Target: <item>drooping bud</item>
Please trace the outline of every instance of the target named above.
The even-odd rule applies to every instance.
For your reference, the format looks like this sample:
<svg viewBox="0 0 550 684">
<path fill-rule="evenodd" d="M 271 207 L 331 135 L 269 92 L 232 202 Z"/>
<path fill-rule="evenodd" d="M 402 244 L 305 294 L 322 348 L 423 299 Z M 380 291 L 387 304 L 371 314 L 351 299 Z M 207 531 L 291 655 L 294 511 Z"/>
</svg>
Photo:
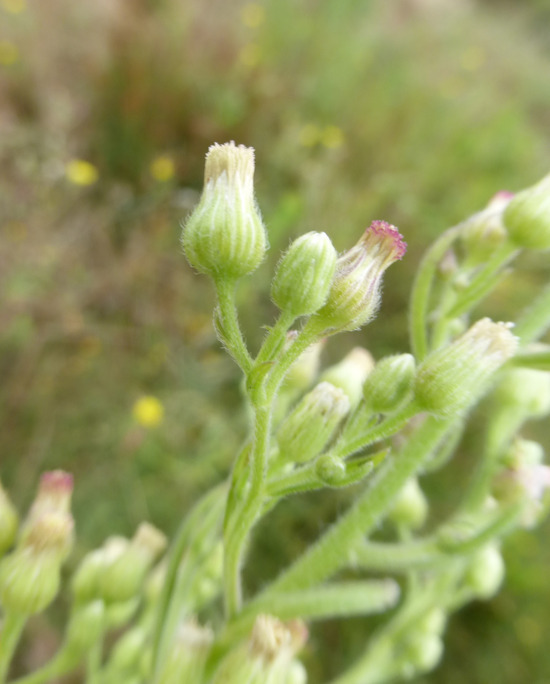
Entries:
<svg viewBox="0 0 550 684">
<path fill-rule="evenodd" d="M 508 235 L 502 219 L 504 210 L 512 199 L 513 193 L 502 191 L 494 196 L 484 210 L 476 214 L 465 222 L 460 235 L 468 260 L 474 264 L 482 263 L 493 254 L 494 250 L 508 239 Z"/>
<path fill-rule="evenodd" d="M 214 639 L 213 630 L 199 625 L 193 618 L 181 624 L 175 636 L 172 646 L 157 680 L 159 684 L 181 684 L 185 682 L 202 682 L 207 655 Z"/>
<path fill-rule="evenodd" d="M 328 236 L 324 233 L 310 232 L 296 239 L 282 257 L 275 274 L 271 287 L 271 296 L 273 301 L 279 308 L 295 317 L 312 314 L 323 306 L 328 296 L 336 267 L 337 253 Z"/>
<path fill-rule="evenodd" d="M 493 322 L 486 318 L 478 321 L 465 333 L 451 344 L 435 351 L 419 366 L 414 385 L 415 398 L 422 409 L 435 415 L 450 416 L 462 413 L 475 404 L 487 389 L 489 383 L 495 372 L 514 354 L 517 347 L 517 338 L 511 333 L 509 324 Z"/>
<path fill-rule="evenodd" d="M 406 402 L 411 396 L 415 373 L 415 360 L 411 354 L 402 354 L 384 358 L 377 363 L 363 385 L 363 392 L 366 403 L 374 413 L 389 413 L 396 410 Z"/>
<path fill-rule="evenodd" d="M 489 599 L 497 593 L 503 581 L 505 573 L 505 565 L 497 545 L 489 544 L 478 552 L 472 557 L 464 578 L 464 582 L 467 588 L 469 588 L 476 597 L 485 600 Z"/>
<path fill-rule="evenodd" d="M 18 525 L 18 516 L 16 510 L 2 486 L 0 481 L 0 557 L 12 546 L 16 536 Z"/>
<path fill-rule="evenodd" d="M 521 247 L 540 250 L 550 249 L 550 175 L 548 175 L 537 184 L 515 195 L 508 204 L 504 212 L 503 219 L 505 226 L 512 241 Z"/>
<path fill-rule="evenodd" d="M 393 263 L 402 258 L 406 250 L 406 244 L 397 229 L 384 221 L 373 221 L 356 245 L 338 258 L 333 283 L 326 303 L 315 315 L 319 328 L 330 334 L 343 331 L 356 329 L 364 325 L 374 317 L 379 306 L 381 295 L 381 282 L 384 271 Z"/>
<path fill-rule="evenodd" d="M 183 233 L 182 242 L 188 262 L 200 272 L 215 277 L 237 279 L 254 271 L 262 261 L 267 247 L 267 237 L 254 197 L 253 179 L 254 169 L 254 150 L 232 142 L 223 145 L 215 144 L 210 147 L 206 157 L 204 187 L 200 202 L 186 222 Z"/>
<path fill-rule="evenodd" d="M 296 671 L 294 656 L 303 645 L 307 637 L 307 630 L 301 621 L 295 621 L 285 624 L 276 618 L 266 615 L 260 615 L 256 619 L 250 638 L 247 642 L 238 646 L 224 658 L 214 676 L 211 684 L 267 684 L 288 684 L 289 675 Z"/>
<path fill-rule="evenodd" d="M 326 370 L 321 376 L 321 380 L 328 382 L 344 391 L 350 402 L 351 407 L 354 408 L 359 402 L 362 396 L 363 388 L 363 384 L 374 367 L 374 360 L 371 354 L 365 348 L 357 347 L 347 354 L 342 361 Z"/>
<path fill-rule="evenodd" d="M 417 478 L 410 478 L 399 493 L 387 517 L 395 524 L 410 529 L 417 529 L 423 525 L 427 517 L 428 511 L 428 505 L 427 500 L 418 483 Z"/>
<path fill-rule="evenodd" d="M 322 382 L 306 395 L 302 399 L 280 426 L 277 436 L 279 448 L 279 457 L 282 462 L 291 462 L 302 463 L 310 460 L 323 450 L 335 433 L 342 418 L 349 412 L 350 406 L 349 400 L 343 391 L 326 382 Z"/>
</svg>

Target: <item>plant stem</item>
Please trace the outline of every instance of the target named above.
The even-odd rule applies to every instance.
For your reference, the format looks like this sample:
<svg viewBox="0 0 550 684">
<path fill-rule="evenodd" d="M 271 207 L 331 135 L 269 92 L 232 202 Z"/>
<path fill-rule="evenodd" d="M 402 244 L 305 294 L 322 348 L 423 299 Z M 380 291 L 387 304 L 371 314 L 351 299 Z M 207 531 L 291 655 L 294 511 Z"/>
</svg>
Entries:
<svg viewBox="0 0 550 684">
<path fill-rule="evenodd" d="M 294 316 L 290 315 L 287 311 L 282 311 L 277 320 L 264 341 L 260 350 L 253 364 L 258 365 L 271 361 L 279 351 L 283 345 L 289 328 L 294 320 Z"/>
<path fill-rule="evenodd" d="M 252 366 L 252 360 L 245 343 L 239 326 L 238 317 L 235 300 L 235 281 L 220 278 L 214 280 L 216 289 L 218 301 L 218 305 L 215 314 L 216 331 L 221 340 L 240 367 L 247 374 Z"/>
<path fill-rule="evenodd" d="M 6 611 L 4 616 L 0 634 L 0 684 L 4 684 L 9 668 L 12 659 L 24 627 L 28 618 L 28 616 L 10 611 Z"/>
<path fill-rule="evenodd" d="M 530 306 L 526 309 L 517 321 L 513 332 L 521 339 L 522 346 L 538 339 L 550 328 L 550 285 L 548 285 L 538 296 Z"/>
</svg>

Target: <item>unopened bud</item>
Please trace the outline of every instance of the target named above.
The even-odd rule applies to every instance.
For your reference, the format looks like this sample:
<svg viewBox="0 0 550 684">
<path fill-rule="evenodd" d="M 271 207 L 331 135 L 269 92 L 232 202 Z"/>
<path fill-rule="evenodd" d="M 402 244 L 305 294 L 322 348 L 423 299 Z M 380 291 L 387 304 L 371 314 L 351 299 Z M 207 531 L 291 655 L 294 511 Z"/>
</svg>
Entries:
<svg viewBox="0 0 550 684">
<path fill-rule="evenodd" d="M 517 347 L 517 338 L 511 333 L 509 324 L 493 322 L 486 317 L 474 324 L 469 330 L 450 345 L 436 350 L 419 366 L 414 387 L 416 401 L 423 410 L 440 416 L 450 416 L 462 413 L 475 404 L 487 389 L 489 383 L 495 372 L 514 354 Z"/>
<path fill-rule="evenodd" d="M 402 354 L 384 358 L 376 364 L 373 370 L 368 377 L 363 387 L 365 401 L 374 413 L 387 413 L 397 410 L 411 397 L 415 373 L 415 361 L 413 356 L 409 354 Z"/>
<path fill-rule="evenodd" d="M 295 240 L 283 256 L 277 268 L 271 287 L 272 300 L 279 308 L 295 317 L 312 314 L 324 305 L 328 296 L 334 275 L 337 257 L 337 253 L 326 233 L 309 232 Z"/>
<path fill-rule="evenodd" d="M 330 454 L 327 454 L 320 457 L 317 461 L 315 465 L 316 474 L 322 482 L 330 486 L 337 486 L 345 480 L 347 471 L 345 462 L 341 459 Z"/>
<path fill-rule="evenodd" d="M 0 481 L 0 557 L 12 546 L 16 536 L 18 525 L 18 516 L 16 510 L 2 486 Z"/>
<path fill-rule="evenodd" d="M 538 418 L 546 416 L 550 411 L 550 372 L 546 371 L 524 368 L 511 368 L 506 370 L 495 389 L 494 398 L 503 408 L 508 408 L 528 418 Z"/>
<path fill-rule="evenodd" d="M 277 440 L 279 445 L 280 459 L 285 462 L 293 462 L 302 463 L 310 460 L 323 450 L 335 433 L 341 420 L 349 411 L 350 403 L 343 391 L 326 382 L 322 382 L 306 395 L 302 399 L 290 414 L 283 422 L 277 434 Z"/>
<path fill-rule="evenodd" d="M 504 578 L 505 570 L 504 562 L 497 546 L 491 544 L 485 547 L 475 554 L 472 557 L 464 578 L 465 585 L 472 591 L 477 598 L 484 599 L 488 599 L 494 596 L 498 591 Z"/>
<path fill-rule="evenodd" d="M 493 197 L 486 208 L 473 216 L 464 224 L 460 236 L 465 249 L 467 258 L 475 264 L 481 263 L 490 257 L 496 248 L 505 242 L 508 238 L 507 232 L 502 219 L 504 210 L 514 195 L 503 190 Z"/>
<path fill-rule="evenodd" d="M 188 620 L 181 625 L 175 636 L 172 646 L 157 680 L 159 684 L 181 684 L 185 682 L 198 682 L 202 681 L 207 656 L 213 641 L 214 635 L 210 629 L 199 625 L 195 620 Z"/>
<path fill-rule="evenodd" d="M 311 386 L 317 376 L 320 364 L 320 356 L 326 341 L 322 340 L 313 344 L 304 351 L 292 365 L 285 377 L 283 386 L 283 390 L 288 393 L 302 392 Z M 287 344 L 291 344 L 296 335 L 296 331 L 291 331 L 287 336 Z"/>
<path fill-rule="evenodd" d="M 434 634 L 430 634 L 418 633 L 412 637 L 407 646 L 407 655 L 409 662 L 413 667 L 415 672 L 427 672 L 435 668 L 440 661 L 444 650 L 443 642 L 439 636 Z"/>
<path fill-rule="evenodd" d="M 67 514 L 70 509 L 71 500 L 73 489 L 73 475 L 60 470 L 43 473 L 41 477 L 40 484 L 35 498 L 32 504 L 29 512 L 22 526 L 22 535 L 25 535 L 27 528 L 31 525 L 33 521 L 44 514 L 55 513 Z"/>
<path fill-rule="evenodd" d="M 129 540 L 123 537 L 114 536 L 107 539 L 102 547 L 90 553 L 85 556 L 73 577 L 72 584 L 72 589 L 77 602 L 86 602 L 95 600 L 101 598 L 100 586 L 105 570 L 123 556 L 129 545 Z"/>
<path fill-rule="evenodd" d="M 340 256 L 337 261 L 335 274 L 331 289 L 326 303 L 315 315 L 319 327 L 328 333 L 334 333 L 347 330 L 354 330 L 366 324 L 375 316 L 380 302 L 382 277 L 385 270 L 393 263 L 402 258 L 406 250 L 406 245 L 397 229 L 384 221 L 374 221 L 355 246 Z"/>
<path fill-rule="evenodd" d="M 141 658 L 147 646 L 149 636 L 147 631 L 142 626 L 135 626 L 127 631 L 117 642 L 114 647 L 109 660 L 108 673 L 112 676 L 127 676 L 138 670 Z"/>
<path fill-rule="evenodd" d="M 550 175 L 548 175 L 537 184 L 515 195 L 511 200 L 504 211 L 503 220 L 509 235 L 513 242 L 521 247 L 539 250 L 550 249 Z"/>
<path fill-rule="evenodd" d="M 262 261 L 267 247 L 266 233 L 254 197 L 253 179 L 254 169 L 254 150 L 232 142 L 222 145 L 216 144 L 211 146 L 206 157 L 204 187 L 200 202 L 186 222 L 183 233 L 182 242 L 188 262 L 200 272 L 214 277 L 239 278 L 254 271 Z"/>
<path fill-rule="evenodd" d="M 67 513 L 50 512 L 43 514 L 27 523 L 17 548 L 28 548 L 33 554 L 48 553 L 55 555 L 61 563 L 67 558 L 74 542 L 74 522 L 72 516 Z"/>
<path fill-rule="evenodd" d="M 428 510 L 428 504 L 425 496 L 415 478 L 410 478 L 399 493 L 387 517 L 398 526 L 402 526 L 408 529 L 416 529 L 422 526 L 427 518 Z"/>
<path fill-rule="evenodd" d="M 103 633 L 104 628 L 105 608 L 104 603 L 98 600 L 75 608 L 67 628 L 67 649 L 73 657 L 78 658 L 77 663 L 82 655 L 87 655 L 92 647 L 96 643 Z"/>
<path fill-rule="evenodd" d="M 364 382 L 374 367 L 374 360 L 371 354 L 365 348 L 357 347 L 347 354 L 342 361 L 326 370 L 321 376 L 321 380 L 328 382 L 344 391 L 350 402 L 351 407 L 354 408 L 359 402 L 362 396 Z"/>
</svg>

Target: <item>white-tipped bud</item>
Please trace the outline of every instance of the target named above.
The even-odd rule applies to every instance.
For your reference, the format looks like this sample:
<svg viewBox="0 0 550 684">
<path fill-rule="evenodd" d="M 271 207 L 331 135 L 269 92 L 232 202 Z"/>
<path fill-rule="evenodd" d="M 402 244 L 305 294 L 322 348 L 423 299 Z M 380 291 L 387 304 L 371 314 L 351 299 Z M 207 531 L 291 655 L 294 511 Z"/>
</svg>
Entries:
<svg viewBox="0 0 550 684">
<path fill-rule="evenodd" d="M 353 409 L 358 404 L 362 396 L 364 382 L 374 367 L 374 360 L 372 356 L 366 349 L 360 347 L 356 347 L 346 355 L 342 361 L 323 372 L 320 380 L 328 382 L 344 391 L 348 398 Z"/>
<path fill-rule="evenodd" d="M 337 253 L 326 233 L 310 232 L 300 237 L 292 243 L 281 259 L 276 271 L 271 287 L 271 296 L 273 301 L 279 308 L 295 317 L 312 314 L 324 305 L 328 296 L 336 267 Z"/>
<path fill-rule="evenodd" d="M 207 656 L 213 642 L 214 636 L 211 629 L 199 625 L 195 619 L 185 621 L 181 624 L 176 634 L 170 650 L 157 680 L 159 684 L 181 684 L 185 682 L 198 682 L 202 681 Z"/>
<path fill-rule="evenodd" d="M 183 233 L 182 242 L 188 262 L 200 272 L 215 277 L 237 279 L 254 271 L 262 261 L 267 247 L 267 236 L 254 197 L 253 179 L 254 169 L 254 150 L 232 142 L 222 145 L 216 144 L 210 147 L 206 158 L 204 186 L 200 202 L 186 222 Z"/>
<path fill-rule="evenodd" d="M 474 324 L 469 330 L 450 345 L 436 350 L 419 366 L 414 385 L 415 398 L 422 409 L 436 415 L 451 416 L 464 412 L 478 401 L 487 389 L 490 381 L 496 372 L 516 351 L 518 342 L 510 330 L 509 324 L 493 322 L 486 317 Z"/>
<path fill-rule="evenodd" d="M 395 227 L 383 221 L 374 221 L 355 246 L 339 257 L 336 264 L 336 272 L 326 304 L 315 314 L 319 327 L 329 334 L 347 330 L 354 330 L 364 325 L 374 317 L 378 309 L 381 296 L 381 283 L 384 272 L 393 263 L 402 258 L 406 250 L 406 244 Z"/>
<path fill-rule="evenodd" d="M 550 249 L 550 175 L 548 175 L 537 184 L 515 195 L 504 210 L 503 221 L 510 237 L 519 247 L 541 250 Z"/>
<path fill-rule="evenodd" d="M 279 448 L 279 457 L 281 461 L 301 463 L 311 460 L 324 449 L 334 435 L 343 417 L 350 411 L 350 401 L 343 391 L 326 382 L 322 382 L 306 395 L 302 399 L 280 426 L 277 436 Z"/>
</svg>

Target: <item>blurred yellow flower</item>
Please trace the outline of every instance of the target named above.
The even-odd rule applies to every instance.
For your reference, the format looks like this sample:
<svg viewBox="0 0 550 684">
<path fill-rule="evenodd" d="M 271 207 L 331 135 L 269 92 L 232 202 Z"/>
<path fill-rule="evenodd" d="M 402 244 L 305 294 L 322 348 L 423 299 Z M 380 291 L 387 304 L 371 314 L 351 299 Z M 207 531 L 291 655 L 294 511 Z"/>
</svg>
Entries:
<svg viewBox="0 0 550 684">
<path fill-rule="evenodd" d="M 321 141 L 324 146 L 328 148 L 335 149 L 342 146 L 344 143 L 344 135 L 341 129 L 334 125 L 329 125 L 324 128 L 322 132 Z"/>
<path fill-rule="evenodd" d="M 258 45 L 254 43 L 249 43 L 244 46 L 241 51 L 239 55 L 239 62 L 243 65 L 247 67 L 251 68 L 255 66 L 259 63 L 260 59 L 260 50 Z"/>
<path fill-rule="evenodd" d="M 17 14 L 21 13 L 26 10 L 27 6 L 26 0 L 1 0 L 0 5 L 6 12 L 13 14 Z"/>
<path fill-rule="evenodd" d="M 133 417 L 139 425 L 148 428 L 152 428 L 157 426 L 163 421 L 164 415 L 164 406 L 156 397 L 149 395 L 144 395 L 137 400 L 134 404 L 132 410 Z"/>
<path fill-rule="evenodd" d="M 87 161 L 79 159 L 73 159 L 67 163 L 65 171 L 67 179 L 72 183 L 79 186 L 88 186 L 92 185 L 97 181 L 99 176 L 97 168 L 94 165 Z"/>
<path fill-rule="evenodd" d="M 264 22 L 265 18 L 265 10 L 263 6 L 258 3 L 249 3 L 244 5 L 241 11 L 241 16 L 243 24 L 249 28 L 256 28 Z"/>
<path fill-rule="evenodd" d="M 2 40 L 0 43 L 0 65 L 9 66 L 17 62 L 19 58 L 19 51 L 17 47 L 11 42 Z"/>
<path fill-rule="evenodd" d="M 311 147 L 318 143 L 321 135 L 321 131 L 316 125 L 312 123 L 308 123 L 303 126 L 300 131 L 299 137 L 301 145 L 305 147 Z"/>
<path fill-rule="evenodd" d="M 165 182 L 171 180 L 175 174 L 175 165 L 173 159 L 167 155 L 159 155 L 150 163 L 150 172 L 154 179 L 160 182 Z"/>
</svg>

